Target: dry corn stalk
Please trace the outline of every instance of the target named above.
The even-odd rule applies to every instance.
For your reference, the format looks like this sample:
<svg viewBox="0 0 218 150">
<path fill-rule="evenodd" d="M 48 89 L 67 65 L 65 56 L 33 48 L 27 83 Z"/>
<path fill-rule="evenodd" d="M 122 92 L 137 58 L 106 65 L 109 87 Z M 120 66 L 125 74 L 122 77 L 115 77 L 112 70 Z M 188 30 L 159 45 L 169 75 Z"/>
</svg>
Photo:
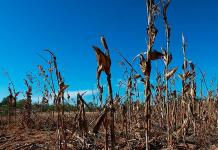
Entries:
<svg viewBox="0 0 218 150">
<path fill-rule="evenodd" d="M 27 80 L 23 80 L 25 81 L 25 85 L 27 86 L 26 96 L 26 100 L 25 98 L 23 109 L 24 108 L 23 116 L 22 120 L 22 124 L 26 127 L 30 128 L 32 124 L 30 123 L 32 123 L 31 116 L 31 111 L 32 113 L 31 109 L 31 105 L 32 99 L 31 100 L 32 94 L 32 88 L 30 84 L 29 84 Z"/>
<path fill-rule="evenodd" d="M 182 48 L 184 59 L 183 66 L 182 64 L 183 75 L 179 74 L 179 76 L 182 81 L 182 98 L 181 102 L 182 118 L 182 124 L 184 121 L 186 116 L 189 120 L 190 118 L 190 114 L 189 112 L 191 104 L 191 100 L 186 101 L 191 92 L 193 95 L 193 90 L 195 89 L 191 88 L 191 81 L 189 81 L 191 77 L 196 73 L 194 71 L 190 72 L 188 69 L 188 62 L 186 56 L 186 44 L 185 39 L 183 33 L 182 36 Z M 185 127 L 183 130 L 182 128 L 183 136 L 183 141 L 185 141 L 186 129 Z M 195 66 L 192 64 L 190 64 L 190 67 L 192 68 Z M 185 105 L 186 104 L 188 105 Z"/>
<path fill-rule="evenodd" d="M 95 49 L 98 64 L 97 73 L 97 85 L 101 95 L 103 91 L 103 88 L 100 86 L 99 81 L 102 70 L 103 71 L 105 72 L 107 76 L 108 90 L 109 97 L 110 109 L 110 125 L 111 143 L 111 149 L 113 150 L 115 147 L 115 139 L 114 122 L 114 114 L 113 97 L 112 91 L 111 78 L 110 68 L 111 66 L 111 61 L 109 51 L 105 38 L 102 35 L 101 40 L 101 42 L 106 52 L 104 54 L 101 50 L 101 49 L 95 46 L 93 46 L 94 51 Z"/>
<path fill-rule="evenodd" d="M 11 89 L 10 84 L 8 88 L 10 94 L 9 94 L 7 103 L 8 111 L 8 123 L 12 122 L 11 121 L 11 116 L 14 112 L 13 113 L 13 108 L 16 108 L 16 97 L 12 95 L 14 94 L 13 93 Z M 16 114 L 16 109 L 15 110 L 15 116 Z M 16 122 L 16 119 L 15 120 Z"/>
<path fill-rule="evenodd" d="M 145 111 L 146 131 L 145 135 L 146 139 L 146 148 L 147 150 L 151 148 L 149 148 L 149 144 L 150 128 L 150 111 L 151 95 L 150 72 L 151 74 L 151 62 L 152 60 L 156 60 L 162 58 L 163 54 L 159 52 L 155 51 L 153 51 L 153 45 L 158 31 L 155 27 L 155 21 L 158 11 L 159 7 L 155 4 L 154 0 L 147 0 L 147 23 L 148 21 L 147 34 L 148 38 L 147 45 L 147 52 L 145 53 L 144 54 L 146 54 L 146 60 L 143 55 L 143 53 L 138 55 L 140 56 L 140 67 L 145 79 L 142 79 L 146 82 L 144 82 L 145 90 L 145 104 L 146 102 Z M 136 55 L 135 59 L 137 57 Z"/>
<path fill-rule="evenodd" d="M 49 53 L 51 57 L 51 60 L 49 61 L 50 69 L 49 67 L 50 79 L 52 81 L 47 80 L 47 81 L 50 86 L 54 96 L 54 103 L 56 107 L 58 113 L 57 126 L 57 149 L 65 149 L 67 148 L 66 133 L 66 129 L 64 121 L 64 94 L 66 90 L 69 86 L 65 84 L 60 71 L 59 71 L 57 63 L 57 59 L 54 53 L 49 50 L 44 50 Z M 52 74 L 54 70 L 55 72 L 58 90 L 56 94 L 55 88 L 54 81 Z M 38 67 L 41 71 L 41 73 L 45 74 L 45 71 L 41 68 L 43 67 L 38 66 Z M 44 75 L 46 79 L 47 77 L 48 79 L 48 75 Z"/>
<path fill-rule="evenodd" d="M 17 115 L 16 110 L 17 96 L 18 96 L 20 92 L 16 92 L 15 86 L 9 74 L 5 69 L 4 72 L 4 73 L 7 77 L 9 81 L 9 87 L 8 85 L 9 94 L 7 103 L 8 111 L 8 123 L 10 123 L 11 119 L 11 114 L 13 113 L 15 116 L 15 123 L 16 121 L 16 117 Z"/>
<path fill-rule="evenodd" d="M 80 131 L 82 131 L 83 136 L 85 132 L 86 135 L 88 132 L 88 126 L 86 117 L 85 108 L 85 104 L 87 105 L 85 102 L 85 101 L 82 96 L 82 94 L 81 96 L 78 92 L 77 97 L 77 104 L 79 107 L 79 117 L 78 119 Z"/>
<path fill-rule="evenodd" d="M 167 146 L 168 148 L 172 148 L 173 143 L 172 135 L 172 119 L 173 121 L 170 110 L 170 104 L 168 92 L 168 81 L 173 75 L 176 72 L 177 68 L 177 67 L 170 70 L 167 69 L 169 69 L 169 65 L 172 60 L 172 56 L 170 52 L 169 51 L 170 37 L 171 33 L 170 32 L 170 27 L 167 18 L 167 12 L 170 2 L 170 0 L 166 0 L 166 2 L 162 1 L 162 7 L 163 7 L 162 11 L 163 19 L 165 27 L 166 41 L 166 52 L 165 50 L 163 51 L 164 55 L 164 61 L 165 67 L 164 71 L 165 75 L 166 89 L 165 101 L 167 104 L 167 112 L 166 116 L 167 124 L 167 139 L 168 143 Z"/>
</svg>

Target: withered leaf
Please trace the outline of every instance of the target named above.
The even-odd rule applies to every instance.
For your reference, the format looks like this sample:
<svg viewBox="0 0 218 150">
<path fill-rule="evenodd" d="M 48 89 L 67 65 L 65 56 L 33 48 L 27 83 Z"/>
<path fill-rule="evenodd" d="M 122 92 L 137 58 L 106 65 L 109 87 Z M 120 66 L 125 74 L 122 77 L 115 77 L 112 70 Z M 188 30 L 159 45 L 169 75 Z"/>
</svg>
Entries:
<svg viewBox="0 0 218 150">
<path fill-rule="evenodd" d="M 59 86 L 58 97 L 62 97 L 63 96 L 65 91 L 69 86 L 70 85 L 65 85 L 64 82 L 61 82 Z"/>
<path fill-rule="evenodd" d="M 107 109 L 104 109 L 103 113 L 101 114 L 96 123 L 93 129 L 93 133 L 97 134 L 98 133 L 100 128 L 102 124 L 105 119 L 107 113 Z"/>
<path fill-rule="evenodd" d="M 109 74 L 110 72 L 111 61 L 109 56 L 108 56 L 104 53 L 101 51 L 101 49 L 95 46 L 93 46 L 94 51 L 95 50 L 98 63 L 98 69 L 99 73 L 101 71 L 105 71 L 106 74 Z"/>
<path fill-rule="evenodd" d="M 189 91 L 190 89 L 190 82 L 188 83 L 184 86 L 183 93 L 185 93 Z"/>
<path fill-rule="evenodd" d="M 179 67 L 176 67 L 170 70 L 170 71 L 165 74 L 166 81 L 167 80 L 169 80 L 171 78 L 178 68 Z"/>
<path fill-rule="evenodd" d="M 132 81 L 130 77 L 128 80 L 128 84 L 127 85 L 128 89 L 131 89 L 132 87 Z"/>
<path fill-rule="evenodd" d="M 163 55 L 162 53 L 155 50 L 148 53 L 149 54 L 148 57 L 149 60 L 155 60 L 160 59 L 164 56 Z"/>
<path fill-rule="evenodd" d="M 83 98 L 82 96 L 84 96 L 82 94 L 78 93 L 77 96 L 77 103 L 80 104 L 82 103 L 83 104 L 89 109 L 91 108 L 89 106 Z"/>
<path fill-rule="evenodd" d="M 142 54 L 141 56 L 140 54 L 140 66 L 142 73 L 146 76 L 150 76 L 151 70 L 151 62 L 148 60 L 147 62 L 145 59 Z"/>
<path fill-rule="evenodd" d="M 185 79 L 189 78 L 192 74 L 191 75 L 190 71 L 186 71 L 183 76 L 184 76 L 184 80 Z"/>
<path fill-rule="evenodd" d="M 167 67 L 169 65 L 172 60 L 172 54 L 171 53 L 167 53 L 164 49 L 163 51 L 163 57 L 164 63 Z"/>
<path fill-rule="evenodd" d="M 69 87 L 69 85 L 65 85 L 64 82 L 61 82 L 60 85 L 60 91 L 63 92 Z"/>
<path fill-rule="evenodd" d="M 132 77 L 136 79 L 137 79 L 141 77 L 141 75 L 140 74 L 136 74 Z"/>
<path fill-rule="evenodd" d="M 194 88 L 192 87 L 190 90 L 190 94 L 192 98 L 195 98 L 196 93 Z"/>
</svg>

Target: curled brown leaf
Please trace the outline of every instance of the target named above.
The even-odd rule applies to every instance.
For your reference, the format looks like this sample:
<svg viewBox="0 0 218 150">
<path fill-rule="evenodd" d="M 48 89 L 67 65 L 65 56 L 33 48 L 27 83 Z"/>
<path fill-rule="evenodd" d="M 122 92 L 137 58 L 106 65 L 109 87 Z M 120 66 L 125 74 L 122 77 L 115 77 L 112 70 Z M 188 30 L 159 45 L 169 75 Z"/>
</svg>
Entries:
<svg viewBox="0 0 218 150">
<path fill-rule="evenodd" d="M 172 69 L 165 74 L 166 81 L 167 80 L 169 80 L 174 74 L 178 68 L 179 67 L 176 67 Z"/>
</svg>

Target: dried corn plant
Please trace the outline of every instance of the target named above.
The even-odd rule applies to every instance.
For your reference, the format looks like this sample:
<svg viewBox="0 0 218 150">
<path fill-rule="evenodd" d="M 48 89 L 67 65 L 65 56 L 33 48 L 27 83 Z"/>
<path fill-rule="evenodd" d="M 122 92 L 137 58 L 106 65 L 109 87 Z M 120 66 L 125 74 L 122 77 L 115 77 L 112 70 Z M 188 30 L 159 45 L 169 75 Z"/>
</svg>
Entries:
<svg viewBox="0 0 218 150">
<path fill-rule="evenodd" d="M 123 127 L 125 130 L 127 140 L 131 138 L 129 135 L 130 134 L 134 134 L 136 133 L 131 133 L 136 131 L 137 130 L 135 129 L 140 127 L 139 117 L 140 119 L 139 104 L 139 98 L 138 81 L 140 78 L 140 81 L 144 81 L 143 77 L 139 74 L 130 62 L 130 61 L 127 60 L 120 51 L 116 50 L 118 54 L 123 60 L 120 64 L 125 67 L 125 69 L 123 77 L 123 81 L 120 81 L 121 85 L 126 87 L 125 97 L 126 99 L 125 103 L 122 106 Z M 154 50 L 154 52 L 151 57 L 152 57 L 153 60 L 155 56 L 154 57 L 155 54 L 160 55 L 162 54 Z M 136 100 L 136 102 L 133 101 L 133 96 L 135 96 Z M 137 55 L 133 60 L 133 61 L 138 57 L 141 55 Z"/>
<path fill-rule="evenodd" d="M 12 111 L 14 110 L 12 110 L 15 104 L 14 105 L 15 101 L 12 93 L 11 87 L 10 89 L 10 85 L 8 88 L 10 94 L 9 95 L 7 104 L 8 110 L 8 124 L 10 124 L 11 120 Z"/>
<path fill-rule="evenodd" d="M 189 61 L 189 64 L 191 69 L 191 73 L 192 75 L 190 81 L 191 79 L 191 86 L 190 93 L 192 104 L 193 105 L 190 105 L 192 109 L 191 110 L 191 114 L 193 122 L 194 137 L 195 135 L 196 137 L 196 121 L 197 117 L 196 106 L 197 105 L 196 102 L 196 84 L 195 79 L 196 75 L 195 66 L 193 62 Z"/>
<path fill-rule="evenodd" d="M 44 57 L 42 57 L 49 66 L 48 71 L 45 71 L 43 67 L 40 65 L 38 65 L 39 73 L 39 75 L 43 78 L 44 84 L 44 86 L 48 85 L 49 88 L 50 86 L 51 93 L 52 94 L 50 94 L 53 99 L 53 102 L 56 108 L 57 112 L 57 137 L 56 148 L 59 149 L 65 149 L 67 148 L 66 133 L 66 129 L 64 121 L 65 114 L 64 116 L 65 109 L 64 108 L 65 101 L 64 103 L 65 97 L 64 99 L 66 89 L 70 86 L 66 85 L 64 81 L 60 71 L 59 70 L 57 62 L 57 59 L 54 53 L 49 50 L 44 50 L 49 53 L 51 58 L 48 62 Z M 47 94 L 45 95 L 49 95 L 48 94 L 47 92 L 49 91 L 45 91 Z M 54 111 L 53 113 L 53 119 L 54 117 Z M 56 76 L 56 81 L 55 79 Z"/>
<path fill-rule="evenodd" d="M 182 123 L 181 121 L 182 127 L 178 130 L 183 132 L 182 133 L 183 140 L 185 143 L 185 137 L 187 129 L 187 124 L 189 124 L 191 120 L 190 121 L 190 117 L 192 117 L 191 108 L 191 104 L 195 96 L 195 90 L 196 88 L 193 81 L 195 74 L 194 70 L 193 72 L 194 67 L 192 63 L 189 63 L 191 70 L 192 71 L 188 70 L 188 61 L 186 57 L 186 44 L 185 39 L 183 33 L 182 36 L 182 48 L 184 59 L 183 65 L 182 66 L 183 74 L 180 74 L 178 75 L 182 82 L 182 97 L 180 107 L 181 105 L 180 111 L 181 109 L 182 119 Z M 193 96 L 192 100 L 189 100 L 190 95 L 192 98 Z M 192 82 L 192 86 L 191 84 Z M 178 134 L 177 136 L 179 136 Z"/>
<path fill-rule="evenodd" d="M 24 82 L 27 88 L 26 93 L 26 98 L 24 102 L 23 109 L 23 113 L 22 124 L 24 127 L 31 128 L 33 122 L 32 121 L 31 116 L 32 110 L 31 106 L 32 100 L 32 87 L 28 80 L 24 79 Z"/>
<path fill-rule="evenodd" d="M 142 80 L 142 76 L 139 74 L 137 72 L 133 67 L 133 65 L 122 55 L 120 51 L 117 51 L 117 52 L 121 57 L 123 59 L 122 63 L 121 63 L 124 68 L 125 66 L 125 68 L 122 81 L 120 81 L 120 86 L 124 86 L 126 88 L 125 93 L 125 101 L 123 105 L 122 103 L 122 111 L 123 131 L 125 128 L 125 132 L 127 140 L 129 140 L 131 137 L 128 135 L 135 131 L 134 126 L 135 128 L 134 123 L 137 124 L 139 120 L 139 115 L 137 115 L 138 111 L 134 108 L 135 103 L 133 100 L 133 96 L 135 96 L 137 100 L 138 98 L 139 100 L 139 93 L 137 93 L 137 80 L 140 79 Z"/>
<path fill-rule="evenodd" d="M 66 85 L 59 68 L 55 54 L 49 50 L 45 50 L 49 55 L 49 60 L 40 55 L 40 56 L 46 63 L 47 67 L 38 65 L 40 80 L 40 85 L 39 87 L 42 99 L 41 103 L 36 104 L 32 104 L 32 95 L 35 91 L 33 85 L 33 81 L 29 78 L 25 79 L 26 90 L 24 97 L 23 113 L 21 117 L 23 127 L 32 131 L 45 130 L 48 137 L 49 143 L 47 149 L 103 149 L 107 150 L 124 149 L 161 149 L 165 148 L 170 149 L 200 149 L 206 145 L 216 142 L 218 123 L 218 85 L 216 91 L 214 86 L 216 83 L 215 79 L 211 80 L 208 87 L 205 75 L 199 67 L 201 75 L 200 95 L 197 94 L 197 85 L 198 81 L 196 76 L 198 75 L 197 66 L 187 58 L 186 53 L 187 44 L 182 33 L 182 48 L 183 56 L 182 73 L 178 75 L 182 83 L 181 93 L 177 86 L 176 72 L 178 68 L 172 66 L 171 41 L 171 28 L 168 21 L 168 11 L 171 1 L 169 0 L 146 0 L 147 8 L 147 28 L 146 32 L 147 36 L 146 51 L 139 54 L 132 60 L 134 61 L 139 57 L 140 74 L 134 67 L 133 62 L 130 63 L 119 51 L 115 50 L 122 59 L 120 65 L 124 67 L 122 79 L 119 81 L 118 90 L 115 97 L 113 97 L 111 78 L 111 57 L 107 43 L 103 35 L 100 39 L 104 51 L 97 47 L 93 46 L 97 59 L 97 69 L 96 73 L 97 83 L 97 87 L 99 94 L 100 106 L 88 107 L 93 105 L 85 101 L 84 96 L 86 92 L 77 94 L 76 100 L 76 104 L 71 105 L 70 102 L 66 102 L 65 96 L 67 95 L 67 100 L 75 102 L 66 89 L 70 86 Z M 6 117 L 7 126 L 12 125 L 12 115 L 15 115 L 15 123 L 16 121 L 16 103 L 19 92 L 16 91 L 9 75 L 8 76 L 10 82 L 8 88 L 9 94 L 6 109 L 3 111 L 9 111 Z M 158 31 L 156 27 L 156 22 L 160 14 L 163 18 L 163 22 L 165 33 L 164 45 L 161 52 L 154 49 L 155 45 L 155 41 Z M 155 60 L 159 60 L 163 61 L 164 67 L 159 68 L 159 63 L 157 63 L 156 70 L 156 83 L 152 79 L 152 64 Z M 39 104 L 50 106 L 50 100 L 53 100 L 52 115 L 43 116 L 48 112 L 51 113 L 51 107 L 44 112 L 37 113 Z M 104 89 L 100 82 L 102 72 L 106 73 L 107 87 L 107 93 L 103 93 Z M 4 143 L 8 138 L 11 142 L 18 139 L 5 137 L 0 132 L 0 148 L 9 142 Z M 1 122 L 0 125 L 4 125 L 4 116 L 1 115 Z M 140 94 L 144 94 L 144 102 L 142 102 Z M 28 144 L 23 146 L 14 149 L 24 149 Z M 206 95 L 204 97 L 203 86 L 205 86 Z M 94 92 L 92 90 L 93 100 L 95 100 Z M 1 114 L 4 108 L 0 107 Z M 29 146 L 26 150 L 34 148 Z M 144 87 L 139 87 L 142 82 Z M 35 107 L 37 111 L 35 114 Z M 47 129 L 49 125 L 49 132 Z M 100 109 L 96 112 L 99 107 Z"/>
<path fill-rule="evenodd" d="M 100 76 L 103 70 L 105 72 L 107 76 L 108 90 L 109 99 L 110 107 L 110 131 L 111 145 L 111 149 L 113 150 L 115 147 L 115 139 L 114 122 L 114 112 L 112 88 L 111 79 L 111 75 L 110 71 L 111 63 L 110 55 L 109 51 L 108 46 L 104 37 L 102 35 L 101 40 L 101 42 L 105 50 L 105 53 L 99 48 L 95 46 L 93 46 L 94 51 L 95 49 L 98 64 L 97 75 L 97 84 L 100 91 L 100 95 L 102 94 L 101 92 L 103 92 L 102 88 L 99 83 Z"/>
<path fill-rule="evenodd" d="M 17 109 L 16 111 L 17 98 L 20 93 L 21 92 L 18 92 L 16 91 L 14 83 L 11 78 L 9 73 L 5 70 L 4 69 L 4 74 L 7 78 L 9 81 L 8 89 L 9 93 L 7 104 L 8 110 L 8 123 L 12 122 L 11 121 L 11 115 L 14 115 L 15 116 L 14 120 L 16 124 Z"/>
<path fill-rule="evenodd" d="M 82 134 L 84 137 L 86 133 L 87 135 L 88 131 L 88 125 L 86 115 L 85 109 L 85 105 L 88 107 L 87 103 L 85 101 L 82 96 L 84 95 L 78 93 L 77 96 L 77 106 L 79 110 L 79 115 L 78 120 L 80 131 L 82 131 Z"/>
<path fill-rule="evenodd" d="M 172 130 L 172 118 L 173 116 L 171 111 L 169 110 L 173 110 L 170 107 L 171 102 L 169 100 L 169 90 L 168 83 L 169 79 L 173 76 L 177 69 L 177 67 L 173 68 L 169 70 L 169 64 L 171 63 L 172 59 L 172 55 L 169 50 L 170 50 L 170 37 L 171 33 L 170 32 L 170 27 L 167 18 L 167 12 L 170 2 L 170 0 L 165 1 L 167 2 L 162 1 L 162 7 L 163 7 L 162 11 L 163 19 L 165 27 L 166 41 L 166 50 L 163 50 L 163 55 L 164 53 L 163 59 L 165 66 L 164 70 L 165 78 L 165 102 L 167 103 L 166 110 L 167 129 L 168 135 L 167 134 L 168 147 L 169 149 L 173 147 Z"/>
<path fill-rule="evenodd" d="M 149 149 L 150 129 L 150 120 L 151 112 L 150 108 L 151 100 L 151 86 L 150 82 L 151 66 L 151 61 L 154 60 L 161 59 L 163 55 L 163 54 L 157 51 L 153 50 L 153 45 L 158 31 L 155 26 L 155 22 L 159 9 L 157 5 L 158 4 L 155 4 L 154 0 L 147 0 L 147 23 L 148 21 L 147 34 L 148 37 L 147 44 L 146 60 L 142 54 L 140 56 L 140 67 L 145 79 L 144 78 L 145 92 L 145 105 L 146 103 L 145 110 L 145 116 L 146 130 L 145 134 L 146 140 L 146 149 Z"/>
<path fill-rule="evenodd" d="M 155 113 L 159 115 L 156 115 L 160 118 L 158 119 L 159 123 L 159 126 L 160 124 L 161 128 L 163 128 L 164 122 L 163 123 L 164 119 L 164 114 L 162 113 L 164 113 L 163 109 L 164 103 L 163 92 L 165 88 L 166 87 L 162 84 L 165 84 L 163 83 L 161 74 L 158 69 L 158 68 L 157 66 L 156 73 L 156 88 L 155 93 L 156 91 L 155 102 L 156 110 L 157 112 Z"/>
</svg>

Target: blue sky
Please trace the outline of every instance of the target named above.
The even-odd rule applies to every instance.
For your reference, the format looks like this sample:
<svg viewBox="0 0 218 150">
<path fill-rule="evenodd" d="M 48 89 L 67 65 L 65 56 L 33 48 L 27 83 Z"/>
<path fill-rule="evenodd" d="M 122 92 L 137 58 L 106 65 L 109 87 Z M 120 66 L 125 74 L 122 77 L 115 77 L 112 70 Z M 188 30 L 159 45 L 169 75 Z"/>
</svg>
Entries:
<svg viewBox="0 0 218 150">
<path fill-rule="evenodd" d="M 26 73 L 30 72 L 37 73 L 37 64 L 44 64 L 43 60 L 36 54 L 39 53 L 46 56 L 43 49 L 52 49 L 57 55 L 59 64 L 66 81 L 70 86 L 70 92 L 95 89 L 96 77 L 96 60 L 95 55 L 91 47 L 93 45 L 100 45 L 99 35 L 105 35 L 111 50 L 112 63 L 112 80 L 115 91 L 118 80 L 122 78 L 122 73 L 123 69 L 119 67 L 118 63 L 121 59 L 114 50 L 116 49 L 122 52 L 124 56 L 130 60 L 138 53 L 145 50 L 146 36 L 145 32 L 146 28 L 146 9 L 144 0 L 112 0 L 108 1 L 100 0 L 31 0 L 9 0 L 5 1 L 0 1 L 0 53 L 0 99 L 8 94 L 7 88 L 8 84 L 8 80 L 3 73 L 4 69 L 8 71 L 18 90 L 25 90 L 23 79 Z M 181 69 L 181 64 L 183 60 L 181 49 L 181 33 L 184 32 L 188 45 L 187 52 L 188 58 L 192 60 L 207 73 L 207 78 L 210 79 L 217 75 L 217 60 L 218 26 L 218 1 L 214 0 L 203 1 L 203 0 L 196 1 L 192 0 L 173 0 L 169 8 L 168 17 L 172 32 L 170 49 L 173 54 L 173 61 L 172 66 L 179 66 Z M 156 41 L 155 49 L 159 49 L 165 45 L 165 40 L 164 29 L 161 18 L 157 23 L 159 31 Z M 134 66 L 138 68 L 137 61 Z M 34 95 L 38 96 L 36 91 Z"/>
</svg>

